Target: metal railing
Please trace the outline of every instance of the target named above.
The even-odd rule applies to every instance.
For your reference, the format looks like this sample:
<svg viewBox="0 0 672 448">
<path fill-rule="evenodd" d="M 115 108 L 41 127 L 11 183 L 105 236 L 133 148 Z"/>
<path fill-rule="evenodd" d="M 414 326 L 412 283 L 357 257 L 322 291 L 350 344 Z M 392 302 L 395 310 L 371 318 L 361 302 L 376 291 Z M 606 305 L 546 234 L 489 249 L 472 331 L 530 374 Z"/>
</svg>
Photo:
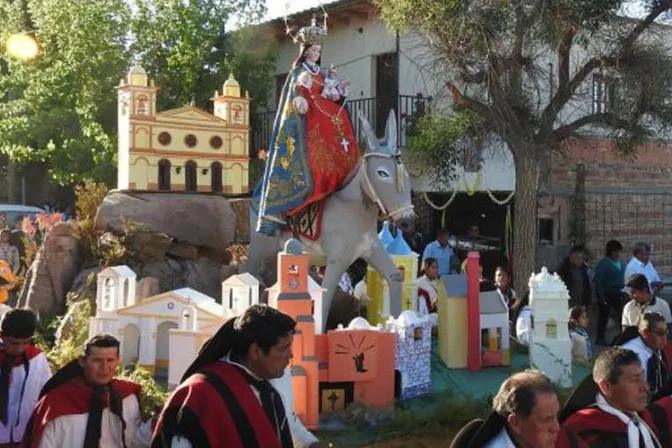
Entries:
<svg viewBox="0 0 672 448">
<path fill-rule="evenodd" d="M 415 96 L 409 95 L 402 95 L 386 97 L 377 97 L 348 100 L 345 105 L 351 119 L 358 144 L 362 141 L 363 137 L 360 131 L 361 124 L 358 118 L 360 113 L 367 119 L 380 138 L 384 135 L 387 118 L 390 110 L 395 110 L 397 118 L 397 143 L 400 148 L 406 145 L 408 135 L 413 118 L 429 111 L 431 107 L 432 97 L 424 97 L 421 93 Z M 273 124 L 277 111 L 266 111 L 252 114 L 251 125 L 252 129 L 251 136 L 251 154 L 254 158 L 258 151 L 268 149 L 270 142 Z"/>
</svg>

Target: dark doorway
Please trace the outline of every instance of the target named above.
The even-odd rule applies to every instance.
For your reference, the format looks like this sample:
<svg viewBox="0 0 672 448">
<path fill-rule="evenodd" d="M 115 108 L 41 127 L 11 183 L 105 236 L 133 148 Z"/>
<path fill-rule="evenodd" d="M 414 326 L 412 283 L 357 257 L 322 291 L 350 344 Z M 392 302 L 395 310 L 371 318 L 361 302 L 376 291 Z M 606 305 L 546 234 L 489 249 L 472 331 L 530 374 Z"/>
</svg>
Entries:
<svg viewBox="0 0 672 448">
<path fill-rule="evenodd" d="M 222 181 L 222 164 L 218 162 L 214 162 L 211 166 L 211 187 L 213 192 L 222 192 L 223 188 Z"/>
<path fill-rule="evenodd" d="M 185 166 L 185 191 L 197 191 L 197 167 L 196 163 L 192 161 L 188 161 Z"/>
<path fill-rule="evenodd" d="M 513 200 L 506 205 L 499 205 L 492 201 L 487 193 L 476 192 L 471 196 L 466 193 L 458 193 L 451 204 L 446 210 L 445 225 L 451 234 L 463 241 L 471 241 L 468 235 L 470 226 L 478 226 L 480 236 L 478 242 L 493 249 L 480 251 L 483 274 L 486 278 L 493 279 L 495 268 L 499 265 L 505 266 L 505 229 L 508 204 L 513 212 Z M 442 212 L 434 211 L 434 221 L 432 229 L 422 229 L 425 236 L 425 242 L 433 241 L 437 230 L 442 226 Z M 452 195 L 447 193 L 430 193 L 429 198 L 436 204 L 443 204 Z M 504 199 L 511 192 L 492 192 L 497 199 Z M 462 262 L 466 256 L 466 251 L 458 250 L 457 254 Z"/>
<path fill-rule="evenodd" d="M 398 68 L 397 70 L 398 61 L 397 54 L 394 52 L 381 54 L 376 56 L 376 83 L 375 87 L 376 105 L 375 128 L 378 135 L 383 136 L 387 118 L 391 109 L 397 111 L 399 91 L 398 78 L 397 80 Z"/>
<path fill-rule="evenodd" d="M 158 162 L 158 189 L 161 191 L 171 191 L 171 163 L 167 160 L 163 159 Z"/>
</svg>

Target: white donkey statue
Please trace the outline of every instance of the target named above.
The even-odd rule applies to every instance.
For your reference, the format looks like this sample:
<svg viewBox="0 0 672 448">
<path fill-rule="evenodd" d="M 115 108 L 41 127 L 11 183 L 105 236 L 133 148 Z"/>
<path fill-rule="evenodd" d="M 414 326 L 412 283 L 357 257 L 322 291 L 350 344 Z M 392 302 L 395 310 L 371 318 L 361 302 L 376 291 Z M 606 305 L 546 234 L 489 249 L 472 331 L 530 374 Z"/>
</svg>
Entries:
<svg viewBox="0 0 672 448">
<path fill-rule="evenodd" d="M 316 241 L 302 240 L 307 253 L 326 262 L 326 269 L 322 285 L 324 289 L 322 314 L 326 325 L 335 290 L 342 275 L 355 260 L 362 258 L 387 280 L 390 293 L 390 311 L 395 317 L 401 313 L 402 276 L 379 240 L 377 233 L 379 210 L 386 219 L 392 219 L 399 228 L 408 229 L 416 218 L 411 199 L 410 179 L 401 159 L 397 144 L 397 124 L 394 111 L 390 111 L 387 122 L 385 139 L 379 140 L 367 120 L 360 113 L 359 117 L 368 147 L 359 163 L 346 179 L 342 188 L 326 199 L 322 216 L 322 229 L 320 237 Z M 256 232 L 256 216 L 250 213 L 251 244 L 248 257 L 247 272 L 256 276 L 259 262 L 272 254 L 277 253 L 287 240 L 293 236 L 289 231 L 273 238 Z"/>
</svg>

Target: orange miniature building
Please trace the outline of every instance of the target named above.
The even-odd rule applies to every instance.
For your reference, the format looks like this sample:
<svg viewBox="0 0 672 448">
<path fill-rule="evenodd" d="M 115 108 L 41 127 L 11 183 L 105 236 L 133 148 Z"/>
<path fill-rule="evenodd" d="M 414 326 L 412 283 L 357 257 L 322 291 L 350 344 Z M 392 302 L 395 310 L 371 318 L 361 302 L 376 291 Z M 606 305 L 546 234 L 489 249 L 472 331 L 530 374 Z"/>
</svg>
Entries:
<svg viewBox="0 0 672 448">
<path fill-rule="evenodd" d="M 279 310 L 295 319 L 297 323 L 293 344 L 293 358 L 291 362 L 294 393 L 294 411 L 308 429 L 318 428 L 320 412 L 333 412 L 343 410 L 349 404 L 356 401 L 370 407 L 383 407 L 392 406 L 394 401 L 396 336 L 391 332 L 371 327 L 364 318 L 354 319 L 347 328 L 330 331 L 326 334 L 316 334 L 314 311 L 322 303 L 315 303 L 309 291 L 308 256 L 303 254 L 300 241 L 292 239 L 286 243 L 284 251 L 278 254 L 278 281 L 275 305 Z"/>
</svg>

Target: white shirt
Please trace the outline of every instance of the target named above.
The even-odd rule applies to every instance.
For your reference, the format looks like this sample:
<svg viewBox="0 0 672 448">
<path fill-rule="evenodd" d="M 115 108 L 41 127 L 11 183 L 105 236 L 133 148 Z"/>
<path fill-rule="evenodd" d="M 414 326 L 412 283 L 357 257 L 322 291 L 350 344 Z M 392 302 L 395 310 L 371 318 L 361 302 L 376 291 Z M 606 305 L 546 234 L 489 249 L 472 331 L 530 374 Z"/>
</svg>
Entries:
<svg viewBox="0 0 672 448">
<path fill-rule="evenodd" d="M 656 270 L 650 261 L 646 264 L 643 263 L 636 258 L 634 256 L 628 263 L 625 269 L 624 274 L 624 282 L 626 285 L 630 277 L 636 274 L 643 274 L 647 279 L 650 285 L 654 282 L 660 282 L 661 279 Z M 651 288 L 652 293 L 654 288 Z"/>
<path fill-rule="evenodd" d="M 368 294 L 367 285 L 365 281 L 366 280 L 360 280 L 355 286 L 353 295 L 357 299 L 364 302 L 368 301 Z"/>
<path fill-rule="evenodd" d="M 641 316 L 647 313 L 656 313 L 660 314 L 668 325 L 672 322 L 672 315 L 668 303 L 664 300 L 658 297 L 655 297 L 654 303 L 649 302 L 645 305 L 641 305 L 631 299 L 624 307 L 622 315 L 622 326 L 638 326 Z"/>
<path fill-rule="evenodd" d="M 13 443 L 20 442 L 23 437 L 27 423 L 38 400 L 40 391 L 46 382 L 51 378 L 51 374 L 47 359 L 44 353 L 40 353 L 29 361 L 29 371 L 22 397 L 21 394 L 25 378 L 25 368 L 23 364 L 13 367 L 10 378 L 8 404 L 7 410 L 8 414 L 8 427 L 0 423 L 0 444 Z"/>
<path fill-rule="evenodd" d="M 292 437 L 294 448 L 306 448 L 319 441 L 314 435 L 308 431 L 293 410 L 293 390 L 291 374 L 289 366 L 281 378 L 270 380 L 271 385 L 278 391 L 283 401 L 284 406 Z M 176 436 L 172 439 L 171 448 L 199 448 L 191 445 L 189 440 Z M 260 403 L 261 403 L 260 393 L 256 388 L 249 386 Z M 257 378 L 253 373 L 240 364 L 232 363 L 246 370 L 252 377 Z"/>
<path fill-rule="evenodd" d="M 514 444 L 511 440 L 506 430 L 507 429 L 502 429 L 496 436 L 485 444 L 483 448 L 515 448 Z"/>
<path fill-rule="evenodd" d="M 638 338 L 633 339 L 622 345 L 622 347 L 631 350 L 637 354 L 640 360 L 644 373 L 644 378 L 647 378 L 647 370 L 648 362 L 653 354 L 653 350 L 645 344 L 641 337 L 636 337 Z"/>
<path fill-rule="evenodd" d="M 531 339 L 531 334 L 532 330 L 531 325 L 531 310 L 529 306 L 524 306 L 520 311 L 516 323 L 516 338 L 521 344 L 525 346 L 529 346 Z"/>
<path fill-rule="evenodd" d="M 63 415 L 46 424 L 46 426 L 38 448 L 50 448 L 83 447 L 89 413 Z M 127 448 L 144 448 L 150 446 L 152 434 L 151 419 L 142 424 L 138 399 L 135 394 L 131 394 L 122 400 L 122 413 L 126 426 L 124 437 Z M 105 448 L 122 447 L 122 423 L 118 416 L 112 413 L 108 406 L 102 413 L 100 448 Z"/>
<path fill-rule="evenodd" d="M 418 278 L 417 283 L 418 288 L 421 288 L 429 293 L 430 302 L 435 305 L 438 299 L 438 280 L 430 280 L 425 274 L 422 277 Z M 438 327 L 439 319 L 437 313 L 430 313 L 424 298 L 419 296 L 418 299 L 418 314 L 422 316 L 429 316 L 433 327 Z"/>
</svg>

